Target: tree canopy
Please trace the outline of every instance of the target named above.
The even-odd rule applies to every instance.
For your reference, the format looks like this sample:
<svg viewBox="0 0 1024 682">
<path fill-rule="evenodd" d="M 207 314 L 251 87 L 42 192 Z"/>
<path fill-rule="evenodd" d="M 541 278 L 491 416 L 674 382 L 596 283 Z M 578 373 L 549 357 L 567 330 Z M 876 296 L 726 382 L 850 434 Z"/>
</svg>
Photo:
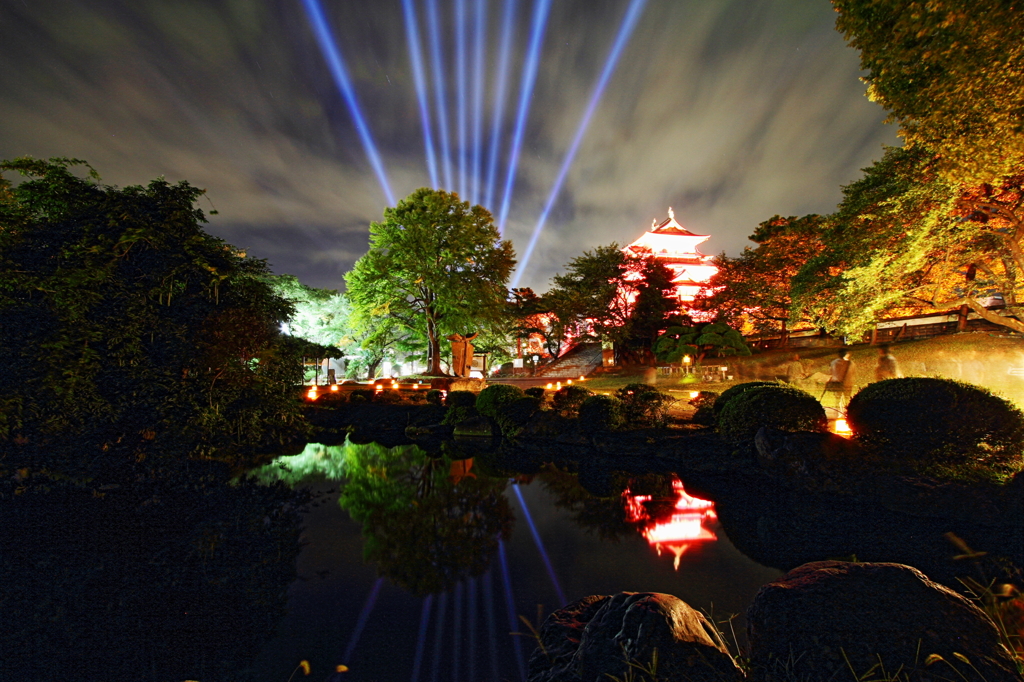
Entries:
<svg viewBox="0 0 1024 682">
<path fill-rule="evenodd" d="M 791 280 L 808 260 L 819 253 L 822 247 L 820 240 L 824 219 L 817 215 L 783 217 L 778 215 L 760 224 L 749 239 L 758 245 L 754 248 L 746 247 L 737 259 L 721 254 L 714 261 L 719 269 L 702 290 L 695 303 L 698 308 L 714 314 L 716 318 L 753 333 L 786 333 L 791 316 L 796 322 L 806 321 L 806 315 L 792 309 Z"/>
<path fill-rule="evenodd" d="M 501 322 L 505 312 L 506 284 L 515 264 L 511 242 L 501 240 L 490 213 L 484 208 L 460 201 L 457 194 L 421 187 L 384 213 L 384 221 L 370 224 L 370 249 L 346 276 L 347 291 L 356 314 L 363 324 L 376 325 L 387 319 L 427 339 L 429 374 L 441 374 L 440 353 L 441 339 L 452 333 L 467 334 L 489 325 Z"/>
<path fill-rule="evenodd" d="M 25 177 L 17 186 L 0 176 L 0 380 L 0 438 L 22 443 L 18 456 L 54 459 L 62 454 L 97 462 L 104 457 L 141 457 L 160 444 L 208 451 L 233 444 L 252 444 L 288 436 L 300 418 L 292 386 L 299 381 L 301 366 L 277 331 L 292 310 L 264 281 L 268 266 L 203 231 L 204 214 L 194 205 L 203 192 L 183 181 L 173 185 L 159 178 L 146 186 L 113 187 L 100 184 L 94 171 L 81 161 L 20 159 L 0 162 L 0 172 L 13 171 Z M 76 165 L 86 168 L 92 177 L 83 179 L 71 172 Z"/>
<path fill-rule="evenodd" d="M 1024 25 L 1019 4 L 997 0 L 832 0 L 838 14 L 837 28 L 860 53 L 869 97 L 889 110 L 908 146 L 923 146 L 938 154 L 940 168 L 949 179 L 992 182 L 1009 173 L 1024 156 Z"/>
</svg>

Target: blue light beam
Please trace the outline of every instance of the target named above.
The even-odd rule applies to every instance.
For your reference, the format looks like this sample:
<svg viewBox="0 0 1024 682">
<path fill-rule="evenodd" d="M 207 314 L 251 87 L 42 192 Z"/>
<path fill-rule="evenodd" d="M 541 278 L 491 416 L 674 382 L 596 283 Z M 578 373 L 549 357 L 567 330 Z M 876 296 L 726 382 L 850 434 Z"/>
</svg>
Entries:
<svg viewBox="0 0 1024 682">
<path fill-rule="evenodd" d="M 303 0 L 303 4 L 313 31 L 332 76 L 348 107 L 365 152 L 381 186 L 389 206 L 396 203 L 380 156 L 358 102 L 343 58 L 337 46 L 319 0 Z"/>
<path fill-rule="evenodd" d="M 448 593 L 442 593 L 439 603 L 437 620 L 433 650 L 433 657 L 431 673 L 431 682 L 437 682 L 440 666 L 442 645 L 444 641 L 444 633 L 443 629 L 445 618 L 447 603 Z"/>
<path fill-rule="evenodd" d="M 418 25 L 413 0 L 402 0 L 407 36 L 416 92 L 423 131 L 428 170 L 432 188 L 439 188 L 438 181 L 437 168 L 431 124 L 426 80 L 423 63 Z"/>
<path fill-rule="evenodd" d="M 519 102 L 504 190 L 498 222 L 499 232 L 503 234 L 511 200 L 523 135 L 539 64 L 539 58 L 546 24 L 552 0 L 536 0 L 529 45 L 525 62 L 524 78 L 521 85 Z"/>
<path fill-rule="evenodd" d="M 467 147 L 466 134 L 467 130 L 466 93 L 466 31 L 465 0 L 455 0 L 454 7 L 455 11 L 456 79 L 456 86 L 458 106 L 457 111 L 457 126 L 458 148 L 457 152 L 458 166 L 458 192 L 463 201 L 466 197 L 466 155 Z"/>
<path fill-rule="evenodd" d="M 490 135 L 490 144 L 489 148 L 487 178 L 483 200 L 483 205 L 491 211 L 499 157 L 499 143 L 504 110 L 507 92 L 508 69 L 509 65 L 516 4 L 516 0 L 506 0 L 502 23 L 502 30 L 495 78 L 496 82 L 495 98 L 493 108 L 493 118 Z"/>
<path fill-rule="evenodd" d="M 520 279 L 526 268 L 549 214 L 557 199 L 571 165 L 578 150 L 590 121 L 616 65 L 617 61 L 642 13 L 646 0 L 632 0 L 628 8 L 598 81 L 593 91 L 589 102 L 569 150 L 564 159 L 558 175 L 532 235 L 523 259 L 512 280 L 512 288 L 517 287 Z"/>
<path fill-rule="evenodd" d="M 467 621 L 469 634 L 468 659 L 468 680 L 477 680 L 477 634 L 478 630 L 477 623 L 478 618 L 477 597 L 477 583 L 476 579 L 471 577 L 468 583 L 468 616 Z"/>
<path fill-rule="evenodd" d="M 551 580 L 560 604 L 564 606 L 567 602 L 548 555 L 534 523 L 531 515 L 518 485 L 511 485 L 518 499 L 525 518 L 529 527 L 535 543 L 541 555 L 544 564 Z"/>
<path fill-rule="evenodd" d="M 441 42 L 437 4 L 436 0 L 427 0 L 427 6 L 428 28 L 430 36 L 430 49 L 433 66 L 435 101 L 437 108 L 437 124 L 440 140 L 440 154 L 444 176 L 445 189 L 452 191 L 452 172 L 450 158 L 450 149 L 447 124 L 448 118 L 444 82 L 446 77 L 441 49 Z"/>
<path fill-rule="evenodd" d="M 426 635 L 429 622 L 429 618 L 434 595 L 430 594 L 424 599 L 422 609 L 412 673 L 411 678 L 411 682 L 418 682 L 426 643 Z"/>
<path fill-rule="evenodd" d="M 477 0 L 476 6 L 475 23 L 473 91 L 473 153 L 471 174 L 472 182 L 470 189 L 471 204 L 478 204 L 480 200 L 481 170 L 481 163 L 483 139 L 483 104 L 484 84 L 486 19 L 487 15 L 488 0 Z"/>
<path fill-rule="evenodd" d="M 494 609 L 494 596 L 492 574 L 489 568 L 485 573 L 483 579 L 484 584 L 483 588 L 485 596 L 485 606 L 488 628 L 488 651 L 492 682 L 500 682 L 498 663 L 496 628 Z"/>
<path fill-rule="evenodd" d="M 452 678 L 453 682 L 462 682 L 460 678 L 461 648 L 462 642 L 462 623 L 463 619 L 462 608 L 462 601 L 463 585 L 460 581 L 455 587 L 454 593 L 453 616 L 452 659 Z"/>
<path fill-rule="evenodd" d="M 346 664 L 350 663 L 351 658 L 362 632 L 375 605 L 380 588 L 383 582 L 383 578 L 378 578 L 374 584 L 358 617 L 357 623 L 346 648 L 342 659 Z"/>
</svg>

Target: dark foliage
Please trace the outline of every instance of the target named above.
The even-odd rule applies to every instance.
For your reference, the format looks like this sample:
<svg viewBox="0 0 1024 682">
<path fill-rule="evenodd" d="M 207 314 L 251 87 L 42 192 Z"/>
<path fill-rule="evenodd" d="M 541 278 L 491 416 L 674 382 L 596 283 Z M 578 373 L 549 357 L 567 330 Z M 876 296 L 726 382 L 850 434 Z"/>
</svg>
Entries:
<svg viewBox="0 0 1024 682">
<path fill-rule="evenodd" d="M 1024 413 L 1006 400 L 978 386 L 948 379 L 916 377 L 881 381 L 868 385 L 851 400 L 848 410 L 848 420 L 858 441 L 890 458 L 904 461 L 919 469 L 923 466 L 938 475 L 972 476 L 972 472 L 985 477 L 984 471 L 1001 478 L 1024 469 Z"/>
<path fill-rule="evenodd" d="M 426 402 L 435 405 L 442 405 L 444 402 L 444 395 L 442 391 L 438 389 L 429 389 L 425 395 Z"/>
<path fill-rule="evenodd" d="M 445 399 L 445 405 L 449 407 L 475 407 L 477 399 L 477 395 L 471 391 L 457 390 L 448 393 Z"/>
<path fill-rule="evenodd" d="M 627 427 L 663 427 L 667 420 L 668 409 L 675 400 L 668 395 L 660 393 L 654 386 L 642 383 L 627 384 L 615 393 L 621 403 L 622 415 Z"/>
<path fill-rule="evenodd" d="M 539 386 L 534 386 L 536 387 L 531 387 L 524 390 L 525 395 L 537 398 L 543 401 L 546 396 L 546 389 Z"/>
<path fill-rule="evenodd" d="M 622 427 L 625 422 L 623 414 L 623 409 L 621 401 L 611 396 L 601 395 L 593 395 L 586 399 L 581 406 L 579 412 L 579 427 L 584 434 L 613 431 Z"/>
<path fill-rule="evenodd" d="M 729 441 L 736 442 L 753 438 L 761 427 L 793 432 L 802 431 L 826 431 L 828 423 L 824 408 L 813 396 L 797 388 L 783 384 L 769 384 L 751 388 L 729 400 L 718 416 L 718 428 L 723 438 Z"/>
<path fill-rule="evenodd" d="M 507 438 L 514 438 L 529 421 L 531 417 L 540 410 L 540 399 L 530 396 L 525 396 L 504 404 L 498 408 L 495 420 L 499 427 L 503 436 Z"/>
<path fill-rule="evenodd" d="M 779 382 L 769 381 L 752 381 L 733 386 L 727 389 L 715 399 L 711 406 L 712 411 L 716 421 L 724 408 L 730 401 L 745 392 L 752 389 L 768 385 L 777 385 Z"/>
<path fill-rule="evenodd" d="M 501 406 L 524 397 L 524 391 L 516 386 L 505 384 L 493 384 L 483 389 L 476 398 L 475 405 L 479 413 L 487 417 L 496 418 L 498 410 Z"/>
<path fill-rule="evenodd" d="M 552 400 L 554 409 L 560 413 L 563 417 L 573 418 L 578 416 L 579 410 L 584 401 L 595 393 L 581 386 L 571 385 L 559 389 L 554 395 Z"/>
</svg>

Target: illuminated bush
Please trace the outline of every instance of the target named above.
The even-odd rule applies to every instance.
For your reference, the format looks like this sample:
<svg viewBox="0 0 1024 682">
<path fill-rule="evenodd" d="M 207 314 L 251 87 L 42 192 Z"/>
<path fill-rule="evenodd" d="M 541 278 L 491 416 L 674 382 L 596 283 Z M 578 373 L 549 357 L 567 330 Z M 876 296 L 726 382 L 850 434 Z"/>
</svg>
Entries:
<svg viewBox="0 0 1024 682">
<path fill-rule="evenodd" d="M 827 417 L 821 404 L 809 393 L 785 384 L 769 383 L 750 388 L 731 398 L 718 415 L 718 429 L 724 439 L 733 442 L 752 439 L 760 428 L 764 427 L 792 432 L 805 431 L 825 431 L 827 427 Z M 717 401 L 725 397 L 725 392 Z"/>
<path fill-rule="evenodd" d="M 1024 413 L 1006 400 L 978 386 L 947 379 L 919 377 L 886 380 L 870 384 L 853 397 L 848 408 L 848 420 L 857 440 L 895 463 L 907 464 L 915 470 L 943 477 L 1003 479 L 1024 468 Z"/>
<path fill-rule="evenodd" d="M 512 402 L 525 396 L 523 390 L 516 386 L 504 384 L 493 384 L 483 389 L 476 398 L 475 406 L 478 412 L 487 417 L 496 418 L 498 410 L 501 406 Z"/>
<path fill-rule="evenodd" d="M 580 407 L 587 398 L 593 395 L 593 392 L 581 386 L 570 385 L 559 389 L 554 395 L 552 401 L 554 409 L 564 416 L 572 418 L 577 417 Z"/>
<path fill-rule="evenodd" d="M 397 389 L 389 388 L 378 392 L 375 391 L 374 402 L 382 404 L 394 404 L 402 402 L 402 395 Z"/>
<path fill-rule="evenodd" d="M 584 401 L 579 410 L 579 426 L 581 431 L 586 434 L 600 432 L 612 431 L 622 427 L 624 421 L 621 401 L 613 397 L 604 395 L 594 395 L 589 397 Z"/>
<path fill-rule="evenodd" d="M 716 421 L 724 408 L 730 401 L 748 390 L 767 385 L 772 386 L 778 385 L 778 382 L 772 381 L 755 381 L 738 384 L 727 389 L 713 401 L 711 408 Z"/>
<path fill-rule="evenodd" d="M 449 425 L 455 425 L 470 418 L 478 416 L 479 414 L 475 406 L 477 395 L 469 391 L 451 391 L 447 396 L 445 402 L 448 408 L 442 421 L 442 424 Z"/>
<path fill-rule="evenodd" d="M 624 386 L 616 392 L 616 397 L 621 401 L 623 418 L 627 426 L 634 427 L 663 426 L 667 420 L 669 406 L 674 402 L 673 398 L 665 394 L 660 393 L 654 386 L 642 383 L 635 383 Z"/>
<path fill-rule="evenodd" d="M 546 389 L 539 386 L 534 386 L 536 387 L 531 387 L 524 390 L 525 395 L 528 396 L 537 398 L 543 401 L 546 396 Z"/>
<path fill-rule="evenodd" d="M 442 405 L 444 402 L 444 395 L 442 391 L 438 389 L 429 389 L 425 395 L 426 402 L 433 405 Z"/>
<path fill-rule="evenodd" d="M 448 393 L 444 404 L 449 407 L 474 407 L 476 403 L 477 395 L 470 391 L 457 390 Z"/>
<path fill-rule="evenodd" d="M 532 416 L 540 410 L 540 400 L 532 396 L 525 396 L 508 403 L 503 404 L 498 408 L 495 420 L 498 425 L 503 436 L 507 438 L 515 437 L 529 421 Z"/>
</svg>

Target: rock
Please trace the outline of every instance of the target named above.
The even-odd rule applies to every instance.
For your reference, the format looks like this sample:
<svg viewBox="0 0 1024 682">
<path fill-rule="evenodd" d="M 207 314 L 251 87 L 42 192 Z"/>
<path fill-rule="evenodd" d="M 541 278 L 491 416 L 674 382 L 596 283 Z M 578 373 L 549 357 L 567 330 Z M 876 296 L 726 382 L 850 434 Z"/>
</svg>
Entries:
<svg viewBox="0 0 1024 682">
<path fill-rule="evenodd" d="M 648 668 L 656 658 L 656 678 L 687 680 L 691 682 L 737 682 L 744 677 L 712 625 L 698 612 L 681 600 L 669 594 L 624 592 L 610 597 L 588 597 L 554 613 L 546 620 L 540 631 L 541 647 L 531 656 L 529 682 L 607 682 L 610 678 L 629 679 L 631 671 L 645 676 L 638 668 Z"/>
<path fill-rule="evenodd" d="M 895 675 L 908 680 L 957 680 L 985 682 L 1022 682 L 1010 657 L 1000 644 L 998 634 L 991 620 L 967 599 L 928 578 L 918 570 L 901 564 L 824 561 L 806 564 L 763 586 L 747 612 L 752 681 L 862 679 L 870 672 L 872 679 Z M 937 654 L 943 658 L 928 664 L 931 654 Z M 961 655 L 970 661 L 969 665 L 958 659 Z"/>
<path fill-rule="evenodd" d="M 431 380 L 431 389 L 436 389 L 448 391 L 448 392 L 461 390 L 479 393 L 487 384 L 486 380 L 482 379 L 450 377 L 436 377 Z"/>
</svg>

